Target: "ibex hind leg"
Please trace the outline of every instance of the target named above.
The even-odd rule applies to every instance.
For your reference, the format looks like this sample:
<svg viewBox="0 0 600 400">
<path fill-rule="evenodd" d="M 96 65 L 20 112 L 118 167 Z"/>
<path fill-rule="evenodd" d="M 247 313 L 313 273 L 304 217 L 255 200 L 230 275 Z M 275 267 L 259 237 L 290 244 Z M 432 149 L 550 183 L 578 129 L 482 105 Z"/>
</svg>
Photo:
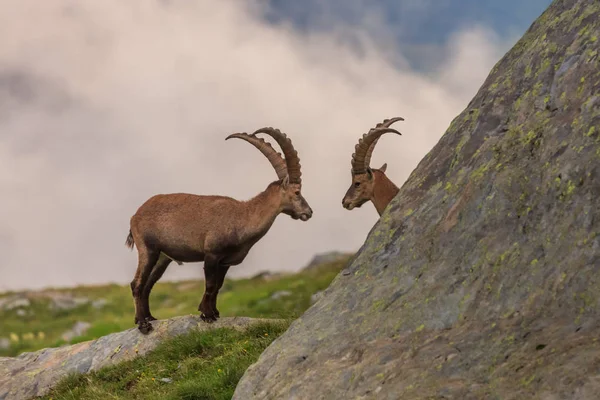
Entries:
<svg viewBox="0 0 600 400">
<path fill-rule="evenodd" d="M 152 250 L 140 243 L 138 243 L 138 267 L 134 278 L 130 285 L 131 287 L 135 308 L 135 323 L 137 324 L 140 331 L 145 334 L 152 330 L 152 327 L 147 319 L 149 316 L 149 312 L 143 300 L 143 293 L 153 268 L 159 257 L 159 252 Z"/>
<path fill-rule="evenodd" d="M 157 319 L 152 315 L 150 310 L 149 299 L 152 289 L 155 284 L 163 275 L 167 268 L 173 260 L 162 253 L 160 255 L 151 272 L 147 282 L 144 287 L 142 294 L 142 300 L 147 321 L 153 321 Z"/>
</svg>

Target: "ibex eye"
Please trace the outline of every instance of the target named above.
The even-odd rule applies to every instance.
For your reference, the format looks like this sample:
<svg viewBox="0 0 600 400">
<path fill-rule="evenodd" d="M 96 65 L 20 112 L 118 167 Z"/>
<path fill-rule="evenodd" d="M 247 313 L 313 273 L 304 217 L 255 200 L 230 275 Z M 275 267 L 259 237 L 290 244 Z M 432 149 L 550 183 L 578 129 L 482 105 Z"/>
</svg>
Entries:
<svg viewBox="0 0 600 400">
<path fill-rule="evenodd" d="M 354 185 L 355 187 L 359 187 L 360 186 L 360 182 L 356 182 Z"/>
<path fill-rule="evenodd" d="M 297 196 L 301 195 L 300 194 L 300 191 L 296 191 L 295 194 Z"/>
</svg>

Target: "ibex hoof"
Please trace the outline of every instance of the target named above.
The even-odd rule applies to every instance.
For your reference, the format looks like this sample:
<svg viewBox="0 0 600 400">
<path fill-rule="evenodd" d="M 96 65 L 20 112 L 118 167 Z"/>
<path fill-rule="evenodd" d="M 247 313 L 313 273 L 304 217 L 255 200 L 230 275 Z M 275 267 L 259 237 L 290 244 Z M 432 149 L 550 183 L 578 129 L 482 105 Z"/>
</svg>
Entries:
<svg viewBox="0 0 600 400">
<path fill-rule="evenodd" d="M 157 319 L 151 315 L 148 317 L 144 318 L 144 320 L 149 322 L 152 321 L 156 321 Z M 136 317 L 134 320 L 134 324 L 138 326 L 141 320 Z"/>
<path fill-rule="evenodd" d="M 153 328 L 151 324 L 148 320 L 145 321 L 138 324 L 138 328 L 141 333 L 145 335 L 149 333 Z"/>
<path fill-rule="evenodd" d="M 202 312 L 200 316 L 202 320 L 203 321 L 209 323 L 215 322 L 217 319 L 218 318 L 214 315 L 209 316 L 203 313 Z"/>
</svg>

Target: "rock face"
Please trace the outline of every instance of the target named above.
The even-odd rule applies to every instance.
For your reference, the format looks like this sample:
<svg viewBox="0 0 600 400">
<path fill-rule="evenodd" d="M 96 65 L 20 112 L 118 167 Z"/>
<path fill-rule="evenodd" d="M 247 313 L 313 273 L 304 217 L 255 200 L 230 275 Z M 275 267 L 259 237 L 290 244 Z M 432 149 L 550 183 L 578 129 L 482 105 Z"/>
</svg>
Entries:
<svg viewBox="0 0 600 400">
<path fill-rule="evenodd" d="M 153 322 L 154 331 L 147 335 L 143 335 L 135 328 L 125 331 L 108 335 L 95 340 L 58 348 L 51 348 L 29 353 L 24 353 L 15 358 L 0 357 L 0 399 L 5 400 L 27 399 L 43 395 L 64 376 L 72 372 L 85 373 L 142 355 L 154 349 L 163 339 L 188 332 L 193 329 L 202 330 L 226 327 L 241 329 L 245 328 L 254 322 L 263 320 L 240 317 L 230 318 L 222 318 L 213 324 L 207 324 L 201 321 L 199 317 L 191 315 Z"/>
<path fill-rule="evenodd" d="M 600 2 L 596 0 L 556 0 L 494 68 L 475 97 L 414 171 L 370 233 L 346 274 L 339 274 L 321 298 L 261 355 L 257 363 L 250 367 L 238 385 L 233 399 L 597 399 L 600 391 L 600 114 Z"/>
</svg>

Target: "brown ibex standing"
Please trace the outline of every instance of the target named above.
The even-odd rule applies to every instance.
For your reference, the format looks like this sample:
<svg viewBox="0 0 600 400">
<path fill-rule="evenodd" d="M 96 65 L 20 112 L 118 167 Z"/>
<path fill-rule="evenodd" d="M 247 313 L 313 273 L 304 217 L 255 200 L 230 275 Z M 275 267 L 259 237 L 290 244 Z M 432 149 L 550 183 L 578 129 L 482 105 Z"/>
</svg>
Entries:
<svg viewBox="0 0 600 400">
<path fill-rule="evenodd" d="M 370 164 L 371 155 L 381 135 L 391 132 L 401 135 L 401 133 L 390 127 L 392 123 L 405 120 L 401 117 L 396 117 L 391 119 L 386 119 L 381 123 L 379 123 L 367 133 L 362 136 L 355 148 L 355 153 L 352 154 L 352 183 L 350 187 L 347 191 L 342 201 L 343 207 L 349 210 L 355 208 L 359 208 L 368 201 L 372 201 L 380 217 L 390 201 L 395 197 L 400 189 L 384 174 L 387 167 L 386 162 L 380 169 L 371 169 Z"/>
<path fill-rule="evenodd" d="M 253 246 L 266 234 L 280 213 L 284 213 L 295 219 L 307 221 L 314 213 L 301 193 L 301 169 L 299 157 L 289 138 L 278 129 L 268 127 L 260 129 L 251 134 L 241 133 L 230 134 L 226 139 L 239 138 L 252 144 L 265 155 L 275 169 L 278 179 L 270 184 L 264 191 L 248 201 L 239 201 L 229 197 L 199 195 L 180 193 L 155 195 L 146 201 L 131 218 L 130 231 L 125 244 L 132 249 L 135 243 L 138 253 L 138 267 L 131 286 L 135 307 L 135 322 L 142 333 L 148 333 L 152 328 L 151 321 L 156 320 L 150 312 L 149 297 L 154 285 L 161 277 L 172 260 L 178 263 L 204 261 L 205 291 L 198 308 L 204 321 L 211 322 L 220 317 L 216 306 L 217 296 L 230 266 L 240 264 Z M 282 149 L 285 159 L 267 142 L 255 135 L 262 132 L 273 137 Z"/>
</svg>

